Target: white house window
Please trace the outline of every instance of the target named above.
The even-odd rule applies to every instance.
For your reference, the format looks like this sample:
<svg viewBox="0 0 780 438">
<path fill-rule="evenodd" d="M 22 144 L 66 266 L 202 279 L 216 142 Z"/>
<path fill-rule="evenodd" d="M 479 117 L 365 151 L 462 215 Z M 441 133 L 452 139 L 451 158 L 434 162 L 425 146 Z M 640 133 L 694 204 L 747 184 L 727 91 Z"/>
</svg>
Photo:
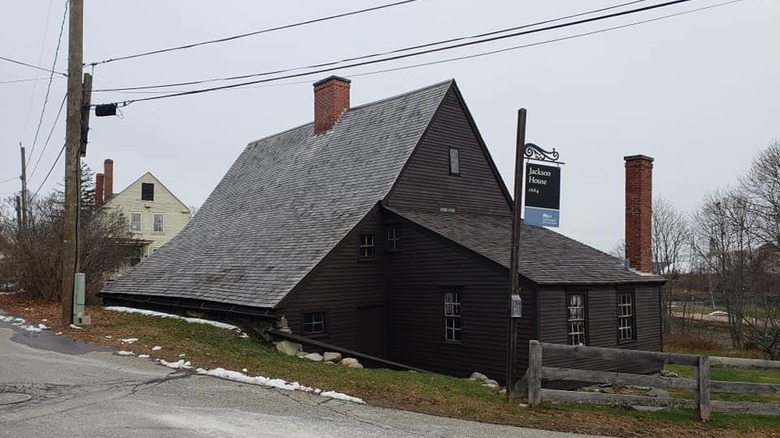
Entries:
<svg viewBox="0 0 780 438">
<path fill-rule="evenodd" d="M 139 212 L 131 212 L 130 231 L 134 233 L 140 233 L 142 230 L 142 214 Z"/>
<path fill-rule="evenodd" d="M 445 340 L 450 341 L 461 341 L 461 312 L 460 293 L 456 292 L 446 292 L 444 295 L 444 308 L 445 330 Z"/>
<path fill-rule="evenodd" d="M 154 184 L 152 183 L 142 183 L 141 186 L 141 200 L 146 201 L 154 201 Z"/>
<path fill-rule="evenodd" d="M 160 233 L 164 232 L 164 214 L 162 213 L 154 213 L 153 216 L 153 232 Z"/>
<path fill-rule="evenodd" d="M 459 162 L 459 150 L 456 148 L 449 148 L 450 168 L 450 174 L 455 175 L 460 175 Z"/>
<path fill-rule="evenodd" d="M 375 254 L 375 243 L 374 234 L 359 234 L 359 257 L 362 259 L 367 259 L 374 258 Z"/>
<path fill-rule="evenodd" d="M 400 250 L 400 231 L 396 228 L 388 228 L 386 232 L 386 250 L 389 252 L 394 252 Z"/>
<path fill-rule="evenodd" d="M 324 333 L 325 329 L 325 312 L 312 312 L 310 313 L 304 313 L 303 318 L 303 333 L 306 335 Z"/>
<path fill-rule="evenodd" d="M 585 298 L 584 294 L 569 294 L 567 297 L 567 312 L 568 340 L 570 345 L 586 345 L 586 315 Z"/>
<path fill-rule="evenodd" d="M 630 292 L 621 292 L 617 294 L 618 336 L 619 341 L 635 340 L 634 321 L 634 305 L 633 294 Z"/>
</svg>

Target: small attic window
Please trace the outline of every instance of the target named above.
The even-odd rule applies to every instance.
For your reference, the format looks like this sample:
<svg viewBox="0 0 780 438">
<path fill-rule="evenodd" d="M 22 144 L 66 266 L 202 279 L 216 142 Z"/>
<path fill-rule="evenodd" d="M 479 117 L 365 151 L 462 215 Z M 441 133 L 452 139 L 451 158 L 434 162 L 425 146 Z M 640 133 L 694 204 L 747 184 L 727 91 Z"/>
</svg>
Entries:
<svg viewBox="0 0 780 438">
<path fill-rule="evenodd" d="M 142 183 L 141 190 L 141 200 L 144 201 L 154 201 L 154 184 L 152 183 Z"/>
<path fill-rule="evenodd" d="M 450 172 L 451 175 L 460 175 L 459 162 L 459 150 L 456 148 L 449 148 Z"/>
</svg>

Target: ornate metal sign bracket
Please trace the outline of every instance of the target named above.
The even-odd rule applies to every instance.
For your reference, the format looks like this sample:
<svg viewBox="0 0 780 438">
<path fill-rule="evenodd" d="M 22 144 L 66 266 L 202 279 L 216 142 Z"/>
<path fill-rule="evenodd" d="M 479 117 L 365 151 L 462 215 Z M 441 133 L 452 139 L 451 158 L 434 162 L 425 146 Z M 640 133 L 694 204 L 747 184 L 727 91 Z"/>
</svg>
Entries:
<svg viewBox="0 0 780 438">
<path fill-rule="evenodd" d="M 524 150 L 524 158 L 530 160 L 546 162 L 549 162 L 561 165 L 566 163 L 559 161 L 559 153 L 553 148 L 550 152 L 544 149 L 533 143 L 526 143 Z"/>
</svg>

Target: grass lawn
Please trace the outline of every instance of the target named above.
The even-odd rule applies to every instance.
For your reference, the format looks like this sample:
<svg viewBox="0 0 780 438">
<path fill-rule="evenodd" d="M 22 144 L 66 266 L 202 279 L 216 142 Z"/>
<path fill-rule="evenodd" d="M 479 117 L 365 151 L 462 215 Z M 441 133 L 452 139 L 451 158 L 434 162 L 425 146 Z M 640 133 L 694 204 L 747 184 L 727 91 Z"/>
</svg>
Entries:
<svg viewBox="0 0 780 438">
<path fill-rule="evenodd" d="M 576 405 L 545 405 L 531 410 L 519 403 L 509 403 L 505 396 L 469 380 L 433 374 L 372 369 L 354 369 L 314 362 L 281 354 L 271 347 L 240 336 L 238 332 L 171 319 L 106 311 L 99 307 L 91 307 L 87 311 L 94 323 L 80 331 L 50 323 L 59 319 L 60 308 L 57 303 L 24 302 L 7 295 L 0 295 L 0 309 L 33 322 L 41 322 L 44 318 L 52 328 L 74 338 L 150 355 L 152 359 L 178 360 L 183 357 L 192 362 L 193 366 L 212 369 L 219 367 L 234 370 L 248 369 L 245 374 L 279 378 L 326 390 L 334 390 L 361 398 L 370 404 L 471 420 L 561 431 L 614 436 L 645 436 L 780 437 L 780 417 L 713 413 L 710 423 L 698 422 L 693 411 L 673 410 L 650 413 L 617 408 Z M 119 340 L 129 337 L 139 338 L 138 342 L 127 346 Z M 780 379 L 780 375 L 773 375 L 769 379 Z M 160 351 L 151 349 L 160 345 Z M 763 378 L 755 374 L 754 379 Z"/>
</svg>

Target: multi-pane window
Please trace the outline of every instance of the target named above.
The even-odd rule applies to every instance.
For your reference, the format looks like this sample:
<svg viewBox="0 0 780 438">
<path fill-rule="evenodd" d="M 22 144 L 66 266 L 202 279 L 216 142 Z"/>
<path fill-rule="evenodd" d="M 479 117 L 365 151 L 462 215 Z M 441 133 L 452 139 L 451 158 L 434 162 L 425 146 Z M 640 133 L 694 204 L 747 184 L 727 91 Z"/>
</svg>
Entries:
<svg viewBox="0 0 780 438">
<path fill-rule="evenodd" d="M 386 231 L 386 249 L 388 252 L 392 252 L 400 250 L 400 231 L 396 228 L 388 228 Z"/>
<path fill-rule="evenodd" d="M 459 150 L 456 148 L 449 148 L 450 168 L 450 174 L 456 175 L 460 175 L 459 160 Z"/>
<path fill-rule="evenodd" d="M 375 254 L 375 243 L 374 234 L 359 234 L 359 258 L 365 259 L 374 258 Z"/>
<path fill-rule="evenodd" d="M 325 312 L 312 312 L 310 313 L 304 313 L 303 318 L 303 333 L 306 335 L 324 333 L 325 329 Z"/>
<path fill-rule="evenodd" d="M 633 294 L 630 292 L 620 292 L 617 296 L 618 331 L 618 340 L 623 341 L 635 339 L 634 322 L 634 303 Z"/>
<path fill-rule="evenodd" d="M 142 230 L 142 214 L 139 212 L 131 212 L 130 228 L 131 232 L 136 233 L 140 233 Z"/>
<path fill-rule="evenodd" d="M 153 216 L 153 232 L 160 233 L 164 232 L 164 214 L 162 213 L 154 213 Z"/>
<path fill-rule="evenodd" d="M 460 293 L 456 292 L 445 292 L 444 297 L 444 308 L 445 330 L 445 340 L 450 341 L 461 341 L 461 330 L 462 326 L 461 321 L 461 312 Z"/>
<path fill-rule="evenodd" d="M 584 294 L 569 294 L 567 297 L 567 314 L 568 340 L 570 345 L 586 345 L 586 307 Z"/>
<path fill-rule="evenodd" d="M 141 200 L 146 201 L 154 201 L 154 184 L 152 183 L 142 183 L 141 186 Z"/>
</svg>

